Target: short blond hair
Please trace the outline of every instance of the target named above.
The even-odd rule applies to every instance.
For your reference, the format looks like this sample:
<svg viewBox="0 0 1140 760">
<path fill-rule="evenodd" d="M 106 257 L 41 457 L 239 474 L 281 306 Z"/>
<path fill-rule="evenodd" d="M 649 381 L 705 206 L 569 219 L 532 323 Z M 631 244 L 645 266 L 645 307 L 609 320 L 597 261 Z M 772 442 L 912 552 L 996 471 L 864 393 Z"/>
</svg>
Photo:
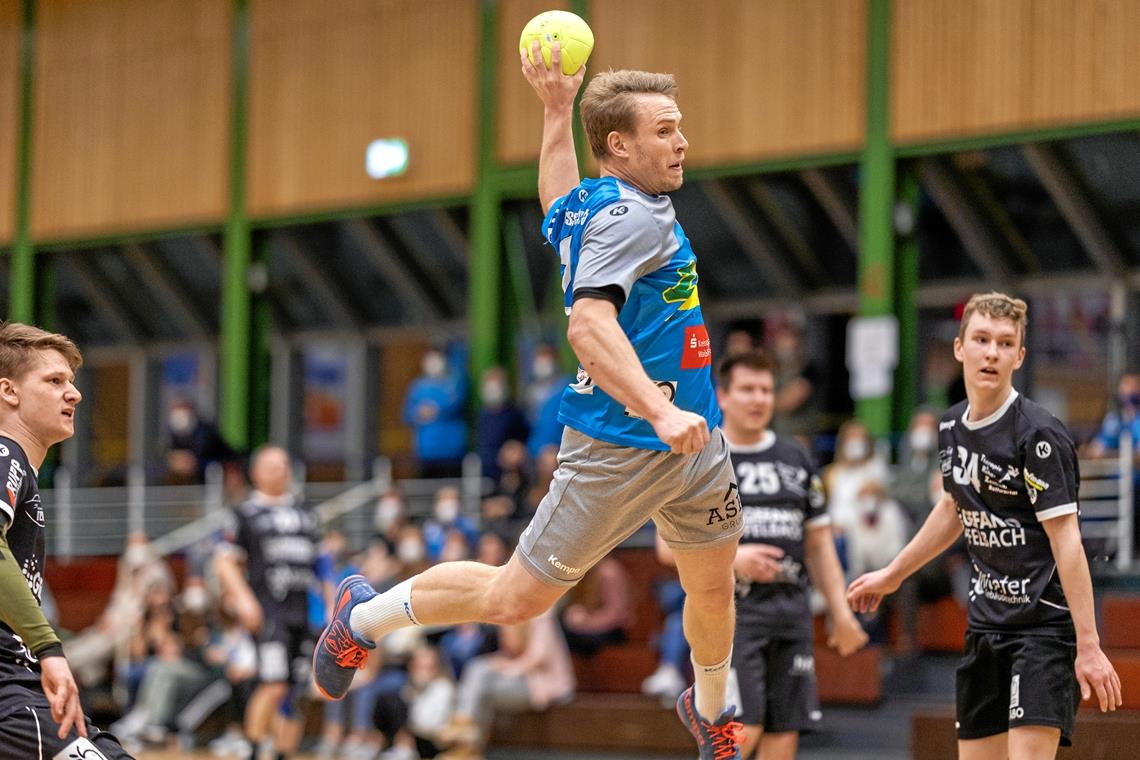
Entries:
<svg viewBox="0 0 1140 760">
<path fill-rule="evenodd" d="M 1028 321 L 1027 312 L 1028 308 L 1025 301 L 996 291 L 972 295 L 963 310 L 959 331 L 959 339 L 964 340 L 968 322 L 975 313 L 979 313 L 992 319 L 1007 319 L 1012 321 L 1018 328 L 1020 344 L 1024 346 Z"/>
<path fill-rule="evenodd" d="M 674 75 L 631 70 L 609 70 L 594 77 L 587 86 L 580 101 L 580 111 L 584 130 L 594 157 L 599 159 L 608 155 L 607 136 L 614 131 L 629 133 L 635 128 L 637 116 L 637 96 L 644 94 L 660 94 L 676 100 L 677 86 Z"/>
<path fill-rule="evenodd" d="M 0 325 L 0 376 L 15 380 L 21 378 L 31 367 L 40 351 L 55 350 L 62 355 L 73 372 L 81 366 L 83 361 L 81 353 L 74 343 L 66 336 L 46 331 L 34 326 L 16 322 L 5 322 Z"/>
</svg>

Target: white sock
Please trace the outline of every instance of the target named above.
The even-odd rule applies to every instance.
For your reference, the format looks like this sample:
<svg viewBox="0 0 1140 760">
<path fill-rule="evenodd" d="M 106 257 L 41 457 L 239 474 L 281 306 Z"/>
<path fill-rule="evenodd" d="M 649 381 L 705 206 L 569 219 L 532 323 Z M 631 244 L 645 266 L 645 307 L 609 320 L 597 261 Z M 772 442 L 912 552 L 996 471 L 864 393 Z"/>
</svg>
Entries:
<svg viewBox="0 0 1140 760">
<path fill-rule="evenodd" d="M 726 707 L 726 692 L 728 676 L 730 672 L 731 653 L 719 664 L 704 666 L 692 660 L 695 678 L 695 699 L 697 711 L 701 717 L 710 722 L 715 722 Z"/>
<path fill-rule="evenodd" d="M 387 634 L 400 628 L 420 624 L 411 609 L 411 590 L 414 576 L 370 600 L 355 606 L 350 615 L 350 626 L 353 631 L 376 643 Z"/>
</svg>

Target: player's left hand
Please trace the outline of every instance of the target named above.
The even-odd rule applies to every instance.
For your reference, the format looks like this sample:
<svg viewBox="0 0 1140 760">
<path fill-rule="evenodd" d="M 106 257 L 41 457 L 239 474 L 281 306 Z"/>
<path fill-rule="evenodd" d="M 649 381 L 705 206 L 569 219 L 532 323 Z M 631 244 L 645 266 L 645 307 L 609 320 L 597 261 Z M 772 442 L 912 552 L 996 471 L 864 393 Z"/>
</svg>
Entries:
<svg viewBox="0 0 1140 760">
<path fill-rule="evenodd" d="M 575 74 L 567 76 L 562 73 L 560 43 L 554 42 L 551 52 L 551 66 L 548 70 L 543 62 L 540 43 L 537 39 L 532 42 L 531 55 L 520 52 L 520 62 L 524 76 L 547 108 L 572 110 L 575 97 L 584 79 L 586 66 L 581 67 Z M 535 64 L 531 59 L 540 62 Z"/>
<path fill-rule="evenodd" d="M 87 738 L 86 723 L 79 697 L 78 689 L 66 659 L 62 656 L 44 657 L 40 662 L 41 670 L 41 683 L 50 705 L 52 718 L 59 724 L 58 738 L 65 739 L 73 726 L 81 737 Z"/>
<path fill-rule="evenodd" d="M 827 642 L 828 646 L 834 649 L 842 656 L 847 656 L 864 647 L 870 639 L 854 616 L 849 614 L 834 622 L 832 631 L 828 635 Z"/>
<path fill-rule="evenodd" d="M 1075 664 L 1075 670 L 1081 693 L 1082 700 L 1089 700 L 1095 691 L 1102 712 L 1114 711 L 1122 705 L 1121 681 L 1112 664 L 1098 645 L 1083 647 L 1079 643 Z"/>
</svg>

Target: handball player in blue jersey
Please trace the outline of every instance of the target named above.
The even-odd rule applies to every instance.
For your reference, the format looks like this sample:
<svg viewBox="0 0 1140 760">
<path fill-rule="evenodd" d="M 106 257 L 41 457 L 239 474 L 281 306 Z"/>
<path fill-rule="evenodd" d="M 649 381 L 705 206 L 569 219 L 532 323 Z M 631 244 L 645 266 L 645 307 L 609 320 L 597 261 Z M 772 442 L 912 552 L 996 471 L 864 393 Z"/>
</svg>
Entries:
<svg viewBox="0 0 1140 760">
<path fill-rule="evenodd" d="M 964 535 L 972 567 L 965 652 L 955 676 L 959 760 L 1043 760 L 1054 758 L 1059 745 L 1070 745 L 1078 701 L 1095 697 L 1102 712 L 1121 706 L 1121 681 L 1100 646 L 1095 620 L 1092 584 L 1080 534 L 1078 501 L 1079 477 L 1074 441 L 1059 420 L 1012 387 L 1012 374 L 1024 363 L 1027 316 L 1026 302 L 997 292 L 973 295 L 965 308 L 953 350 L 962 367 L 968 399 L 948 409 L 938 428 L 944 493 L 915 537 L 886 568 L 862 575 L 848 587 L 848 600 L 855 610 L 872 610 L 912 574 Z"/>
<path fill-rule="evenodd" d="M 523 72 L 545 106 L 539 169 L 539 197 L 546 215 L 542 233 L 560 257 L 569 340 L 580 362 L 577 378 L 563 391 L 559 418 L 566 426 L 553 483 L 510 561 L 501 568 L 466 562 L 442 563 L 378 596 L 359 576 L 344 581 L 336 596 L 336 615 L 318 643 L 314 661 L 315 683 L 328 698 L 341 698 L 375 642 L 392 630 L 411 625 L 443 625 L 474 621 L 511 625 L 545 612 L 599 560 L 651 518 L 672 550 L 687 594 L 684 622 L 697 680 L 678 700 L 678 713 L 698 743 L 702 760 L 739 758 L 738 730 L 725 696 L 734 629 L 734 556 L 744 522 L 713 385 L 710 340 L 701 314 L 695 256 L 666 194 L 681 187 L 686 148 L 673 76 L 634 71 L 611 71 L 593 77 L 581 100 L 582 121 L 602 177 L 580 180 L 572 131 L 573 101 L 585 75 L 563 76 L 556 46 L 550 70 L 521 56 Z"/>
</svg>

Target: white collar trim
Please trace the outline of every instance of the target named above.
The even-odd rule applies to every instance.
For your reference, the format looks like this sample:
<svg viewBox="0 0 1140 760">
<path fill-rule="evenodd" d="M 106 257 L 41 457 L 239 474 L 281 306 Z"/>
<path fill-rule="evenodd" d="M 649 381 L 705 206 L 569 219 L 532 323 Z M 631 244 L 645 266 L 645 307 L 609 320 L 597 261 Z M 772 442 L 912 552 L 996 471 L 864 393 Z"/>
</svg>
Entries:
<svg viewBox="0 0 1140 760">
<path fill-rule="evenodd" d="M 732 453 L 742 454 L 759 453 L 770 449 L 776 441 L 777 436 L 772 430 L 766 430 L 763 434 L 759 442 L 751 444 L 737 444 L 730 440 L 726 434 L 725 439 Z"/>
<path fill-rule="evenodd" d="M 962 416 L 962 420 L 963 426 L 970 430 L 976 430 L 987 426 L 994 423 L 1002 417 L 1010 407 L 1019 395 L 1018 391 L 1014 388 L 1012 388 L 1007 398 L 998 409 L 985 418 L 972 422 L 969 420 L 970 408 L 968 404 Z"/>
</svg>

